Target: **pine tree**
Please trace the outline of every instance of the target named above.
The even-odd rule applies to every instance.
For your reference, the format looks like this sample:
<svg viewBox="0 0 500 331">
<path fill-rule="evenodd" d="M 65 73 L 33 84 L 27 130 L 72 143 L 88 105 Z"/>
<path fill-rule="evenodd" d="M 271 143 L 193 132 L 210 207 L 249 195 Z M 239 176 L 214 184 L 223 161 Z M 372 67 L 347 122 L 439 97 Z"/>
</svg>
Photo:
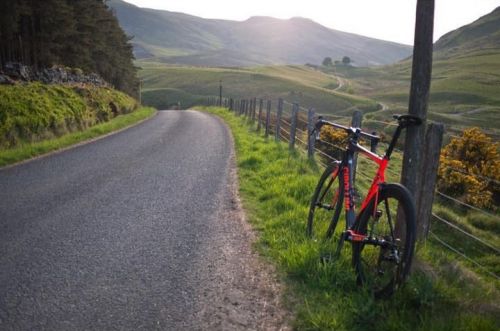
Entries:
<svg viewBox="0 0 500 331">
<path fill-rule="evenodd" d="M 137 97 L 138 80 L 136 75 L 137 70 L 133 63 L 134 59 L 130 40 L 120 27 L 117 19 L 102 0 L 12 0 L 0 2 L 0 67 L 10 61 L 20 62 L 38 68 L 49 67 L 55 64 L 79 68 L 87 72 L 96 72 L 116 88 Z"/>
</svg>

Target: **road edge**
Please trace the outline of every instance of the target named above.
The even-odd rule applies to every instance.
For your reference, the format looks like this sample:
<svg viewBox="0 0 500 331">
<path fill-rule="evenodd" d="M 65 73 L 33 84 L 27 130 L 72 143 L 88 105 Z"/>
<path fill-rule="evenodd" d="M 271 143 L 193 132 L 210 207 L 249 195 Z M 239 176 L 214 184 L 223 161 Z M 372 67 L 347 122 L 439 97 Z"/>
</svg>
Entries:
<svg viewBox="0 0 500 331">
<path fill-rule="evenodd" d="M 157 109 L 152 115 L 145 118 L 139 121 L 114 131 L 109 132 L 90 139 L 86 140 L 58 149 L 45 153 L 23 160 L 4 166 L 0 166 L 0 171 L 12 168 L 35 161 L 41 159 L 71 150 L 75 148 L 89 144 L 114 135 L 127 130 L 143 123 L 149 120 L 151 120 L 159 114 Z"/>
<path fill-rule="evenodd" d="M 190 109 L 208 114 L 214 118 L 225 127 L 229 137 L 231 149 L 228 161 L 228 184 L 227 188 L 230 195 L 231 211 L 223 210 L 219 211 L 222 215 L 229 214 L 235 218 L 242 225 L 242 229 L 249 240 L 250 252 L 256 265 L 256 269 L 260 271 L 260 275 L 270 288 L 266 289 L 263 292 L 268 294 L 269 305 L 274 305 L 279 311 L 277 316 L 273 316 L 274 320 L 270 323 L 265 325 L 265 329 L 273 329 L 283 331 L 292 330 L 292 326 L 293 315 L 285 303 L 287 295 L 287 291 L 285 283 L 281 279 L 280 275 L 275 265 L 270 261 L 256 249 L 256 244 L 259 236 L 258 232 L 249 221 L 240 194 L 240 190 L 235 140 L 230 126 L 224 120 L 224 119 L 216 114 L 197 109 Z M 268 291 L 272 292 L 277 295 L 273 297 Z"/>
</svg>

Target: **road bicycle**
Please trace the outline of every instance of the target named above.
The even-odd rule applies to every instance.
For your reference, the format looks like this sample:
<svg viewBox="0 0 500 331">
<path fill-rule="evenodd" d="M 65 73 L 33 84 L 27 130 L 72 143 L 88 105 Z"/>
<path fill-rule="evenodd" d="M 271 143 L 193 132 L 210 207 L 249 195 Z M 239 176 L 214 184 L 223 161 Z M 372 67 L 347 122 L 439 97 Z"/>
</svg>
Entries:
<svg viewBox="0 0 500 331">
<path fill-rule="evenodd" d="M 390 296 L 405 280 L 410 270 L 414 250 L 416 234 L 416 217 L 414 200 L 408 189 L 400 184 L 386 183 L 385 174 L 398 139 L 405 128 L 422 124 L 421 119 L 410 115 L 395 115 L 398 125 L 384 156 L 376 155 L 374 147 L 370 151 L 359 144 L 360 139 L 368 139 L 373 147 L 381 140 L 377 135 L 364 132 L 359 128 L 348 127 L 324 120 L 319 118 L 312 133 L 320 141 L 320 131 L 323 126 L 328 126 L 345 131 L 347 135 L 347 147 L 343 153 L 341 161 L 334 161 L 327 166 L 318 183 L 311 201 L 307 224 L 307 234 L 311 237 L 315 237 L 315 233 L 324 232 L 329 239 L 335 234 L 339 236 L 334 257 L 339 257 L 345 241 L 350 242 L 352 246 L 352 263 L 356 272 L 358 284 L 367 286 L 377 298 Z M 358 213 L 356 209 L 357 195 L 354 188 L 353 163 L 356 153 L 360 153 L 377 164 L 378 168 L 365 198 L 362 202 Z M 336 229 L 343 209 L 345 210 L 345 229 L 341 231 Z"/>
</svg>

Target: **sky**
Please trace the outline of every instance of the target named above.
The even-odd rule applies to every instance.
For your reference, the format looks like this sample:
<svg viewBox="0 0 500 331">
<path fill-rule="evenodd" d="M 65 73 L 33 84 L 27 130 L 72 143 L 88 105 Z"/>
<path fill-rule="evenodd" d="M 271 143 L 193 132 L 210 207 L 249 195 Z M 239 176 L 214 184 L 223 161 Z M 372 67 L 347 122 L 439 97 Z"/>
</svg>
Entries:
<svg viewBox="0 0 500 331">
<path fill-rule="evenodd" d="M 307 0 L 303 1 L 289 0 L 213 0 L 209 1 L 195 0 L 124 0 L 140 7 L 159 9 L 189 14 L 206 18 L 228 19 L 241 21 L 253 16 L 269 16 L 285 19 L 299 16 L 311 19 L 329 28 L 409 45 L 413 45 L 416 0 Z M 435 0 L 435 13 L 434 36 L 435 41 L 445 33 L 472 22 L 482 16 L 487 14 L 500 5 L 500 0 Z"/>
</svg>

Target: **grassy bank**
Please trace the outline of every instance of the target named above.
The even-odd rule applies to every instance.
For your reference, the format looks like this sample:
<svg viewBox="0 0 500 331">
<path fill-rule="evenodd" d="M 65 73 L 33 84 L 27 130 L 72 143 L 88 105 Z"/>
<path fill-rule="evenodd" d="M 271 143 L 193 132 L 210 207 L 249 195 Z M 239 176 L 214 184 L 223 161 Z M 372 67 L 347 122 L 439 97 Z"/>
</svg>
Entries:
<svg viewBox="0 0 500 331">
<path fill-rule="evenodd" d="M 66 134 L 59 137 L 38 142 L 28 143 L 23 143 L 13 148 L 0 150 L 0 167 L 11 164 L 72 145 L 87 140 L 124 128 L 149 117 L 155 114 L 156 110 L 152 108 L 141 108 L 133 112 L 115 117 L 107 122 L 95 125 L 88 129 L 81 131 Z"/>
<path fill-rule="evenodd" d="M 287 145 L 274 142 L 272 138 L 266 139 L 260 134 L 255 134 L 255 127 L 225 110 L 209 107 L 207 111 L 222 117 L 231 128 L 235 142 L 241 195 L 248 216 L 255 229 L 259 231 L 258 250 L 277 266 L 287 286 L 286 302 L 295 315 L 294 328 L 302 330 L 497 330 L 500 326 L 500 309 L 498 303 L 498 283 L 488 278 L 479 276 L 470 270 L 454 257 L 430 241 L 419 247 L 415 270 L 408 283 L 389 300 L 377 302 L 364 290 L 356 286 L 354 273 L 350 265 L 350 252 L 348 246 L 339 262 L 322 264 L 320 260 L 321 253 L 330 252 L 335 248 L 330 241 L 313 241 L 306 237 L 305 230 L 309 200 L 320 174 L 321 169 L 309 161 L 300 153 L 290 154 Z"/>
<path fill-rule="evenodd" d="M 44 84 L 37 82 L 33 83 L 20 83 L 13 85 L 0 85 L 0 149 L 15 147 L 24 143 L 32 143 L 58 137 L 68 133 L 85 130 L 97 124 L 103 123 L 119 115 L 130 113 L 138 107 L 135 99 L 114 89 L 84 85 L 68 86 L 70 85 Z"/>
</svg>

